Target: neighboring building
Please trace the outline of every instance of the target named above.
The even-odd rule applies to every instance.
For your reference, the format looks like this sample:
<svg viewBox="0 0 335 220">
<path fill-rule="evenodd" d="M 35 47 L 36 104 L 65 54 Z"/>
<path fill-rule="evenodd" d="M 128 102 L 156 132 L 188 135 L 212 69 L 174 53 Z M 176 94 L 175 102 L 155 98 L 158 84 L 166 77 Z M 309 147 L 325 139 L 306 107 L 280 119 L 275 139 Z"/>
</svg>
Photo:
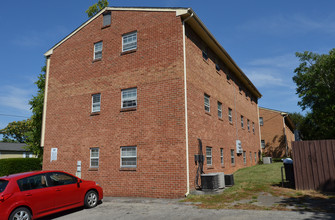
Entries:
<svg viewBox="0 0 335 220">
<path fill-rule="evenodd" d="M 0 142 L 0 159 L 15 158 L 29 158 L 36 157 L 33 153 L 25 149 L 26 144 L 22 143 L 10 143 Z"/>
<path fill-rule="evenodd" d="M 194 189 L 197 168 L 193 156 L 198 153 L 198 137 L 202 142 L 205 157 L 204 173 L 222 172 L 232 173 L 238 169 L 257 164 L 260 147 L 260 138 L 258 122 L 258 99 L 262 95 L 212 35 L 192 10 L 185 8 L 123 8 L 108 7 L 97 14 L 70 34 L 46 53 L 47 63 L 44 114 L 41 145 L 44 149 L 43 169 L 60 169 L 100 183 L 106 195 L 112 196 L 181 197 Z M 242 151 L 238 154 L 236 140 L 241 140 Z"/>
<path fill-rule="evenodd" d="M 291 142 L 295 140 L 294 130 L 295 128 L 294 124 L 288 113 L 280 111 L 259 107 L 260 122 L 261 134 L 261 145 L 263 153 L 267 156 L 270 156 L 275 158 L 279 158 L 291 155 L 292 147 Z"/>
</svg>

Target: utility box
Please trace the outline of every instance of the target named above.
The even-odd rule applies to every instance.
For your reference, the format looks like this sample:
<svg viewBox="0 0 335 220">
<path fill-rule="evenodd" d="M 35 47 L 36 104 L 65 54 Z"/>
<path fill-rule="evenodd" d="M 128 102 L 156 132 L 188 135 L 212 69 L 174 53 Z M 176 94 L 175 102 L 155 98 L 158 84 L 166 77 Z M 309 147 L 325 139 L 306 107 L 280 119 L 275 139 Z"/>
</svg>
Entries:
<svg viewBox="0 0 335 220">
<path fill-rule="evenodd" d="M 234 178 L 233 174 L 227 174 L 229 175 L 224 175 L 225 179 L 225 186 L 233 186 L 234 184 Z"/>
<path fill-rule="evenodd" d="M 272 162 L 272 157 L 263 157 L 263 164 L 271 164 Z"/>
<path fill-rule="evenodd" d="M 224 172 L 217 173 L 218 175 L 218 185 L 219 189 L 221 189 L 225 188 L 225 177 Z"/>
<path fill-rule="evenodd" d="M 219 175 L 216 173 L 213 173 L 209 174 L 201 174 L 201 182 L 202 190 L 206 191 L 207 190 L 217 190 L 219 187 Z"/>
</svg>

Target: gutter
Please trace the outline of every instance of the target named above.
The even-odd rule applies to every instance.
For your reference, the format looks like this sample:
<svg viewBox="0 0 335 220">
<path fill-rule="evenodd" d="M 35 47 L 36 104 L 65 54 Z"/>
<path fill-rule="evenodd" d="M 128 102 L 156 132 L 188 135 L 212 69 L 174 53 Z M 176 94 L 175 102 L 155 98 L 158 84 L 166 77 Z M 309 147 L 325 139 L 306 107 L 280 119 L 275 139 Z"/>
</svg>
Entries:
<svg viewBox="0 0 335 220">
<path fill-rule="evenodd" d="M 185 197 L 188 196 L 188 195 L 190 191 L 190 183 L 189 179 L 190 175 L 189 168 L 189 149 L 188 130 L 188 115 L 187 95 L 187 81 L 186 54 L 186 48 L 185 29 L 185 25 L 186 21 L 193 17 L 194 13 L 192 12 L 190 16 L 183 20 L 185 21 L 182 22 L 183 28 L 183 49 L 184 69 L 184 89 L 185 109 L 185 130 L 186 150 L 186 168 L 187 176 L 186 174 L 187 180 L 187 191 L 185 195 Z"/>
</svg>

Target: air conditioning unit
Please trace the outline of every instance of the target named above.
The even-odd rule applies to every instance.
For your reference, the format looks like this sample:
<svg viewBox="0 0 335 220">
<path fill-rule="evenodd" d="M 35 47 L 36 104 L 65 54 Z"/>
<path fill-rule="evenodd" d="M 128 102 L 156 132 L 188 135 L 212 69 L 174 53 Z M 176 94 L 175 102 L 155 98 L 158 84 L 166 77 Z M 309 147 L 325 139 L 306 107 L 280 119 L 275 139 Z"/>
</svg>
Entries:
<svg viewBox="0 0 335 220">
<path fill-rule="evenodd" d="M 208 174 L 201 174 L 201 182 L 202 190 L 206 191 L 207 190 L 217 190 L 219 187 L 219 175 L 216 173 L 212 173 Z"/>
<path fill-rule="evenodd" d="M 225 188 L 225 176 L 223 172 L 217 173 L 218 175 L 218 185 L 219 189 L 221 189 Z"/>
<path fill-rule="evenodd" d="M 243 152 L 242 146 L 241 145 L 241 141 L 240 140 L 236 140 L 236 150 L 237 154 L 242 154 Z"/>
<path fill-rule="evenodd" d="M 233 174 L 227 174 L 229 175 L 224 175 L 225 179 L 225 186 L 233 186 L 234 184 L 234 178 Z"/>
</svg>

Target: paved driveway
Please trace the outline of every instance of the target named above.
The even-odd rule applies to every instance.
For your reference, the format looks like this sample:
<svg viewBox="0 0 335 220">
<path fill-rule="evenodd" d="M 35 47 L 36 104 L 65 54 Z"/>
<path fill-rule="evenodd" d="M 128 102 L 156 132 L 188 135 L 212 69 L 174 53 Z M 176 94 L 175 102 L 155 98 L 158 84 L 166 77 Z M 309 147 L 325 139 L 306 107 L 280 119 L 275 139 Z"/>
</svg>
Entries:
<svg viewBox="0 0 335 220">
<path fill-rule="evenodd" d="M 167 219 L 195 219 L 204 220 L 209 219 L 214 220 L 218 219 L 241 220 L 245 219 L 250 220 L 258 220 L 265 219 L 270 220 L 305 219 L 321 219 L 325 220 L 330 219 L 335 219 L 335 214 L 308 212 L 302 212 L 270 211 L 238 210 L 216 210 L 200 209 L 192 205 L 179 202 L 178 200 L 159 199 L 137 198 L 124 198 L 106 197 L 103 203 L 92 209 L 76 209 L 42 219 L 43 220 L 49 219 L 66 220 L 70 219 L 73 220 L 96 220 L 127 219 L 131 220 L 138 219 L 160 219 L 158 220 Z"/>
</svg>

